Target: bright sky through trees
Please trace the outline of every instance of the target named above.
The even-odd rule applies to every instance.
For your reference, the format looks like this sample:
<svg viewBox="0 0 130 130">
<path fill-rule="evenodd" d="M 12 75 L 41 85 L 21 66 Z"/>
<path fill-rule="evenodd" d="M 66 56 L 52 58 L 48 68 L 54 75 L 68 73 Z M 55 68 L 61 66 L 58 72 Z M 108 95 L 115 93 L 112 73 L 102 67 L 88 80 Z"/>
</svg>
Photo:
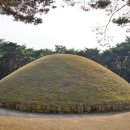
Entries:
<svg viewBox="0 0 130 130">
<path fill-rule="evenodd" d="M 56 9 L 52 9 L 45 17 L 44 15 L 43 23 L 36 26 L 32 24 L 26 24 L 19 22 L 12 21 L 12 18 L 8 16 L 0 16 L 0 30 L 1 30 L 0 34 L 0 38 L 9 41 L 16 42 L 20 44 L 26 44 L 27 47 L 29 47 L 37 49 L 44 48 L 48 48 L 53 49 L 56 44 L 60 45 L 64 45 L 68 48 L 72 48 L 81 49 L 85 47 L 89 48 L 98 47 L 102 48 L 104 47 L 100 47 L 98 42 L 97 41 L 96 36 L 96 32 L 91 31 L 96 29 L 94 28 L 100 26 L 105 26 L 109 20 L 109 16 L 106 16 L 103 10 L 100 13 L 98 10 L 94 10 L 87 12 L 82 11 L 81 9 L 77 9 L 76 7 L 66 7 L 64 8 L 60 7 Z M 125 28 L 122 28 L 112 24 L 110 24 L 108 28 L 110 30 L 106 32 L 113 37 L 113 40 L 110 45 L 114 45 L 115 43 L 124 41 L 125 38 L 127 34 L 125 32 Z"/>
</svg>

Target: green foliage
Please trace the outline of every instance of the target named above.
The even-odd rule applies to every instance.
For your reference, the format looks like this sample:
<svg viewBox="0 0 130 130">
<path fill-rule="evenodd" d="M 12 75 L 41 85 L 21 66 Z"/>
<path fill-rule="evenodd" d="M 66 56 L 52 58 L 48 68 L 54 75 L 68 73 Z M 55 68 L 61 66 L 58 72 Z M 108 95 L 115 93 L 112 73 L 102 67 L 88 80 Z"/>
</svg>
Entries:
<svg viewBox="0 0 130 130">
<path fill-rule="evenodd" d="M 35 60 L 43 56 L 60 53 L 61 54 L 74 54 L 88 58 L 99 63 L 103 65 L 122 77 L 129 82 L 130 82 L 130 38 L 128 37 L 127 37 L 125 42 L 118 44 L 114 47 L 104 51 L 105 52 L 99 52 L 101 51 L 97 48 L 91 49 L 92 48 L 87 48 L 80 50 L 75 50 L 74 48 L 68 49 L 65 46 L 61 45 L 57 45 L 55 46 L 55 50 L 45 49 L 35 50 L 31 48 L 26 48 L 25 44 L 21 46 L 15 43 L 9 42 L 7 42 L 1 39 L 0 42 L 0 79 L 4 77 L 23 66 L 30 62 Z"/>
<path fill-rule="evenodd" d="M 115 23 L 119 25 L 122 25 L 130 23 L 129 17 L 125 17 L 123 16 L 124 17 L 120 17 L 116 19 L 113 19 L 113 23 Z"/>
<path fill-rule="evenodd" d="M 15 43 L 9 42 L 7 42 L 1 39 L 0 42 L 0 71 L 1 69 L 0 74 L 0 79 L 11 73 L 24 65 L 40 57 L 51 54 L 52 52 L 51 50 L 47 49 L 36 50 L 36 51 L 33 49 L 29 48 L 29 49 L 24 45 L 22 45 L 22 46 Z"/>
<path fill-rule="evenodd" d="M 99 9 L 97 8 L 103 9 L 107 7 L 107 6 L 111 4 L 111 1 L 109 0 L 102 0 L 94 1 L 96 0 L 91 0 L 90 5 L 93 9 L 94 8 Z"/>
<path fill-rule="evenodd" d="M 62 54 L 66 53 L 67 50 L 65 46 L 61 45 L 55 45 L 55 52 L 58 53 L 62 53 Z"/>
<path fill-rule="evenodd" d="M 83 50 L 81 50 L 77 51 L 77 53 L 78 55 L 86 57 L 93 60 L 94 61 L 99 62 L 100 54 L 100 50 L 97 48 L 92 49 L 86 48 Z"/>
<path fill-rule="evenodd" d="M 19 21 L 21 21 L 27 23 L 33 23 L 36 25 L 42 23 L 42 19 L 39 15 L 40 13 L 40 15 L 44 13 L 46 14 L 52 7 L 52 9 L 56 8 L 55 2 L 57 2 L 58 1 L 50 0 L 0 0 L 0 14 L 5 15 L 9 15 L 13 16 L 14 20 Z M 73 6 L 78 3 L 78 4 L 80 3 L 81 4 L 81 8 L 85 11 L 87 11 L 90 9 L 86 9 L 86 4 L 87 4 L 92 8 L 99 9 L 103 9 L 108 11 L 109 10 L 112 15 L 121 10 L 124 6 L 125 5 L 129 6 L 130 5 L 129 0 L 127 1 L 122 0 L 123 3 L 124 1 L 124 5 L 120 4 L 120 1 L 116 0 L 112 1 L 113 0 L 91 0 L 87 1 L 87 0 L 82 1 L 72 0 L 65 0 L 64 3 L 65 1 L 68 5 Z M 118 19 L 113 19 L 113 22 L 119 25 L 125 24 L 130 22 L 129 21 L 128 11 L 126 9 L 126 12 L 121 15 L 120 15 Z M 111 8 L 107 9 L 108 5 Z M 117 8 L 118 6 L 122 8 Z M 123 16 L 124 14 L 125 16 L 125 17 Z M 40 17 L 37 17 L 38 16 Z"/>
<path fill-rule="evenodd" d="M 42 19 L 37 17 L 36 15 L 39 14 L 43 13 L 47 13 L 49 10 L 49 8 L 48 8 L 53 2 L 53 0 L 0 0 L 0 14 L 4 14 L 13 16 L 14 20 L 18 21 L 22 21 L 26 23 L 32 23 L 37 24 L 42 23 Z"/>
<path fill-rule="evenodd" d="M 25 52 L 27 51 L 25 46 L 24 45 L 22 46 L 15 44 L 17 43 L 7 42 L 3 40 L 1 40 L 0 43 L 0 70 L 1 70 L 0 74 L 0 78 L 2 78 L 7 75 L 19 68 L 25 64 L 31 61 L 32 61 L 31 57 L 29 57 L 29 55 Z"/>
<path fill-rule="evenodd" d="M 130 82 L 130 38 L 128 37 L 127 36 L 126 41 L 116 45 L 116 47 L 110 48 L 110 49 L 103 52 L 100 59 L 101 59 L 101 63 L 110 69 L 114 72 L 116 73 L 125 79 L 129 82 Z"/>
<path fill-rule="evenodd" d="M 15 43 L 9 42 L 7 42 L 1 39 L 0 42 L 0 71 L 1 69 L 0 75 L 0 79 L 6 76 L 19 68 L 28 63 L 43 56 L 50 55 L 55 53 L 70 54 L 75 54 L 87 57 L 96 61 L 98 61 L 98 55 L 99 51 L 96 47 L 96 49 L 86 49 L 82 51 L 83 50 L 76 50 L 72 48 L 73 49 L 68 49 L 64 46 L 60 45 L 56 45 L 54 51 L 51 50 L 46 48 L 46 49 L 35 50 L 31 48 L 26 48 L 26 46 L 24 45 L 21 46 Z"/>
</svg>

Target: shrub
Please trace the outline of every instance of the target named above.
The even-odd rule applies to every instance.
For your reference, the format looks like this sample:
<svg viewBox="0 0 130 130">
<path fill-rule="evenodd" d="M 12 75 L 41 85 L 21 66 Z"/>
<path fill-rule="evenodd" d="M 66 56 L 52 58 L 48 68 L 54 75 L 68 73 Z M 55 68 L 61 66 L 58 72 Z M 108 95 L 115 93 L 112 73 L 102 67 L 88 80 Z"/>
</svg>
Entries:
<svg viewBox="0 0 130 130">
<path fill-rule="evenodd" d="M 28 109 L 26 104 L 25 103 L 21 103 L 19 106 L 19 110 L 23 111 L 27 111 Z"/>
<path fill-rule="evenodd" d="M 71 110 L 69 106 L 64 106 L 62 107 L 63 113 L 70 113 Z"/>
<path fill-rule="evenodd" d="M 37 105 L 36 107 L 36 111 L 39 112 L 43 112 L 43 110 L 42 105 Z"/>
<path fill-rule="evenodd" d="M 0 107 L 4 106 L 3 105 L 1 101 L 0 103 Z"/>
<path fill-rule="evenodd" d="M 57 108 L 57 112 L 60 113 L 62 113 L 62 107 L 58 106 Z"/>
<path fill-rule="evenodd" d="M 82 103 L 80 103 L 78 107 L 77 106 L 78 113 L 83 113 L 84 111 L 84 107 Z"/>
</svg>

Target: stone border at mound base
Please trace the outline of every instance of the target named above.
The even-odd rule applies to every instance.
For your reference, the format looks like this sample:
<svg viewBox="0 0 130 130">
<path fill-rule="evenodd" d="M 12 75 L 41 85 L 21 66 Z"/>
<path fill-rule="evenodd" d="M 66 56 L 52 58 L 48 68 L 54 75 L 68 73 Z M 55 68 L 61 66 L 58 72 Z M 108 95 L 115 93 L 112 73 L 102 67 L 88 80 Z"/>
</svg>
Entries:
<svg viewBox="0 0 130 130">
<path fill-rule="evenodd" d="M 29 104 L 24 103 L 14 102 L 16 103 L 12 102 L 1 101 L 0 103 L 0 107 L 12 109 L 23 111 L 31 112 L 46 113 L 82 113 L 99 112 L 116 112 L 121 111 L 130 110 L 130 104 L 125 104 L 127 103 L 123 104 L 124 103 L 120 104 L 114 104 L 114 103 L 111 105 L 106 104 L 100 105 L 102 104 L 93 105 L 89 106 L 81 103 L 79 105 L 71 106 L 72 107 L 66 106 L 46 106 L 33 103 L 28 105 Z"/>
</svg>

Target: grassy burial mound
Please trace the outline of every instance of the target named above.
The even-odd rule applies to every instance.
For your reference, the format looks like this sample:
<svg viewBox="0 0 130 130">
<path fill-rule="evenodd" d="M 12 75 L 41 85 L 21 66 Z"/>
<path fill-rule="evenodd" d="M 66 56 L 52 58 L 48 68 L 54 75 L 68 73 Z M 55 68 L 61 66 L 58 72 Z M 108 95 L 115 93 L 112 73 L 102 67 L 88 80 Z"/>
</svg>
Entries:
<svg viewBox="0 0 130 130">
<path fill-rule="evenodd" d="M 0 81 L 0 106 L 15 109 L 27 111 L 37 112 L 54 113 L 71 113 L 92 112 L 96 112 L 117 111 L 130 109 L 130 87 L 128 83 L 124 80 L 109 70 L 102 66 L 86 58 L 74 55 L 62 54 L 56 54 L 54 55 L 46 56 L 35 61 L 27 65 L 16 71 Z"/>
</svg>

